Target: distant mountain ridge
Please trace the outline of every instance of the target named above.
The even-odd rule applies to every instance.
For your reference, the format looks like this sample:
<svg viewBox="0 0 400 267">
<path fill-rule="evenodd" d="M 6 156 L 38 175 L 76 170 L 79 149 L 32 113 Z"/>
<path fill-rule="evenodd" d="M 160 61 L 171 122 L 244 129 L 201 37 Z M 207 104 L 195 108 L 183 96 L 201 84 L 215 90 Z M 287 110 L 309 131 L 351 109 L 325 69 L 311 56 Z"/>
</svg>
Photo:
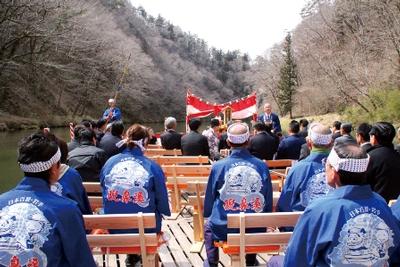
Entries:
<svg viewBox="0 0 400 267">
<path fill-rule="evenodd" d="M 0 16 L 6 19 L 0 23 L 0 107 L 0 113 L 51 121 L 54 116 L 99 118 L 106 107 L 106 100 L 115 94 L 115 89 L 127 65 L 127 73 L 122 82 L 122 89 L 119 93 L 117 102 L 122 111 L 124 120 L 146 122 L 163 120 L 165 116 L 173 116 L 184 120 L 186 91 L 189 87 L 193 92 L 210 101 L 221 102 L 244 96 L 253 89 L 245 81 L 246 74 L 250 68 L 248 55 L 235 51 L 223 52 L 215 48 L 209 48 L 206 42 L 193 35 L 186 33 L 160 16 L 156 18 L 149 16 L 143 8 L 135 8 L 126 0 L 91 0 L 87 1 L 71 0 L 21 0 L 18 7 L 14 1 L 9 0 L 1 4 Z M 16 12 L 6 12 L 7 8 Z"/>
</svg>

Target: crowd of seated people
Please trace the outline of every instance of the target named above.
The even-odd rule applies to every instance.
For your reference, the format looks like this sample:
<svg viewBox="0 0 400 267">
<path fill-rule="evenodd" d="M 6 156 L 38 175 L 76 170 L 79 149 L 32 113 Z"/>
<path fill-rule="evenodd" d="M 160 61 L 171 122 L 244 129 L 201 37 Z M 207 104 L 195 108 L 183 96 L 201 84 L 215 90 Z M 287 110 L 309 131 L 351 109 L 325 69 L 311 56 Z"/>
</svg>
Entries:
<svg viewBox="0 0 400 267">
<path fill-rule="evenodd" d="M 203 230 L 207 255 L 206 265 L 217 266 L 219 261 L 218 248 L 213 244 L 227 240 L 227 214 L 232 213 L 272 212 L 272 190 L 270 173 L 267 164 L 261 160 L 288 159 L 297 161 L 288 173 L 276 208 L 276 212 L 305 211 L 296 226 L 284 258 L 273 259 L 283 266 L 351 266 L 355 264 L 370 266 L 400 265 L 399 239 L 400 235 L 400 200 L 390 209 L 386 203 L 400 197 L 400 154 L 393 144 L 396 134 L 400 141 L 400 134 L 390 122 L 360 123 L 352 137 L 353 124 L 335 121 L 331 129 L 321 123 L 291 120 L 288 126 L 288 135 L 276 134 L 271 122 L 263 116 L 264 121 L 253 122 L 252 131 L 247 123 L 234 121 L 222 127 L 220 120 L 212 119 L 208 128 L 200 133 L 201 120 L 195 118 L 188 122 L 190 132 L 186 134 L 177 133 L 177 120 L 170 116 L 164 121 L 165 131 L 160 135 L 161 145 L 167 149 L 181 149 L 184 156 L 204 155 L 214 161 L 208 182 L 204 206 L 204 217 L 208 220 Z M 94 266 L 94 262 L 87 245 L 81 214 L 93 214 L 82 182 L 101 182 L 105 214 L 122 213 L 155 212 L 157 219 L 156 232 L 161 235 L 162 215 L 170 216 L 170 211 L 164 173 L 159 165 L 143 155 L 154 134 L 144 126 L 135 123 L 125 131 L 122 121 L 115 120 L 107 126 L 101 120 L 97 123 L 85 120 L 74 127 L 72 140 L 68 144 L 47 131 L 39 132 L 22 140 L 19 149 L 18 162 L 25 175 L 21 182 L 15 189 L 0 196 L 0 230 L 17 218 L 29 218 L 33 214 L 41 220 L 43 239 L 27 240 L 33 244 L 23 252 L 11 248 L 0 251 L 0 265 L 8 266 L 15 256 L 28 261 L 34 259 L 49 266 L 62 266 L 62 261 L 69 262 L 69 266 Z M 71 241 L 84 243 L 82 250 L 73 254 L 57 248 L 71 246 Z M 128 255 L 125 266 L 133 266 L 140 260 L 140 256 Z M 6 242 L 16 242 L 18 232 L 0 236 Z M 254 253 L 246 256 L 247 264 L 253 266 L 258 264 Z M 220 148 L 230 148 L 229 156 L 220 153 Z M 65 238 L 73 230 L 75 240 Z"/>
</svg>

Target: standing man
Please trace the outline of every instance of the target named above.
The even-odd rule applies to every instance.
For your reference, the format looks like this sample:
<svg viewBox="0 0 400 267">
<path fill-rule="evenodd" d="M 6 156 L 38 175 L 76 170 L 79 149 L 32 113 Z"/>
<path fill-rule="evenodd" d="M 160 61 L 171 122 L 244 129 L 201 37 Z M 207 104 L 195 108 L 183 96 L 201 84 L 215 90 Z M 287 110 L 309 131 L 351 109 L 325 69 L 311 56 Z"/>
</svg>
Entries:
<svg viewBox="0 0 400 267">
<path fill-rule="evenodd" d="M 160 136 L 161 142 L 162 147 L 165 149 L 181 149 L 181 140 L 182 136 L 180 133 L 176 132 L 177 122 L 175 118 L 173 117 L 167 117 L 165 120 L 164 124 L 165 128 L 165 132 Z"/>
<path fill-rule="evenodd" d="M 246 123 L 234 123 L 227 129 L 228 141 L 231 147 L 231 153 L 228 157 L 213 164 L 209 178 L 205 197 L 204 210 L 204 217 L 208 218 L 208 222 L 204 225 L 204 235 L 207 257 L 209 266 L 218 266 L 219 258 L 218 249 L 214 245 L 214 241 L 227 241 L 227 214 L 243 212 L 249 213 L 262 212 L 272 212 L 272 186 L 268 168 L 264 162 L 251 155 L 246 147 L 249 139 L 249 129 Z M 256 254 L 248 254 L 246 257 L 246 266 L 256 266 Z"/>
<path fill-rule="evenodd" d="M 271 104 L 270 103 L 266 103 L 264 106 L 264 114 L 259 115 L 257 119 L 257 120 L 266 124 L 271 125 L 272 129 L 272 132 L 276 134 L 280 133 L 282 131 L 281 128 L 280 121 L 278 115 L 272 112 Z"/>
<path fill-rule="evenodd" d="M 339 143 L 329 154 L 326 165 L 326 178 L 329 185 L 335 188 L 327 196 L 317 199 L 308 206 L 296 225 L 285 255 L 284 267 L 333 266 L 399 266 L 399 254 L 400 232 L 399 227 L 390 209 L 383 198 L 372 191 L 367 182 L 366 173 L 370 159 L 364 151 L 355 144 L 347 143 Z"/>
<path fill-rule="evenodd" d="M 109 123 L 116 121 L 121 120 L 121 112 L 119 108 L 117 106 L 116 108 L 116 103 L 115 99 L 111 98 L 108 100 L 109 108 L 107 108 L 103 114 L 103 119 L 104 119 Z"/>
</svg>

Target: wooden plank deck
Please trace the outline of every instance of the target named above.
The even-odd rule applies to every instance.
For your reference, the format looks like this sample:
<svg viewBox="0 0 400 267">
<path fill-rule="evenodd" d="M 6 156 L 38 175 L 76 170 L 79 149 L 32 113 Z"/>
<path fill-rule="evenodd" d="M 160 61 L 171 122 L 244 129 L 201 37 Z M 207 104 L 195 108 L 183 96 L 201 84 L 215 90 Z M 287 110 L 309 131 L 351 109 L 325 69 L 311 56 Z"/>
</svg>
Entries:
<svg viewBox="0 0 400 267">
<path fill-rule="evenodd" d="M 206 254 L 204 246 L 200 253 L 191 253 L 190 248 L 194 242 L 193 237 L 193 219 L 190 209 L 185 211 L 175 220 L 163 220 L 163 231 L 167 233 L 171 237 L 167 245 L 162 245 L 159 249 L 160 266 L 171 267 L 178 267 L 203 266 L 203 263 L 206 258 Z M 230 257 L 220 250 L 220 267 L 230 266 Z M 266 262 L 271 256 L 266 254 L 260 254 L 256 257 L 260 263 L 260 266 L 266 266 Z M 115 255 L 109 255 L 109 266 L 117 266 Z M 125 261 L 126 255 L 119 255 L 120 261 L 120 266 L 125 266 Z M 95 258 L 98 263 L 98 266 L 102 266 L 102 255 L 96 255 Z"/>
</svg>

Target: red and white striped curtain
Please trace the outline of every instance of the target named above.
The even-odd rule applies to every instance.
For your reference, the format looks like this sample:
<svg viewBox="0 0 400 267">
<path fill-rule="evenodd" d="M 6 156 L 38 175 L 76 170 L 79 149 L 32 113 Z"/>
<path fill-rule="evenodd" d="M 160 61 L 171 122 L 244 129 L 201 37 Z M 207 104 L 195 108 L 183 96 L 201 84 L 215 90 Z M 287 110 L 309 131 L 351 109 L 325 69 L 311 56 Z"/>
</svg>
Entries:
<svg viewBox="0 0 400 267">
<path fill-rule="evenodd" d="M 214 116 L 218 116 L 220 112 L 221 112 L 228 107 L 231 107 L 232 111 L 232 119 L 244 119 L 252 116 L 255 120 L 257 113 L 256 98 L 256 94 L 255 92 L 245 97 L 225 103 L 221 104 L 211 103 L 203 100 L 189 91 L 187 93 L 186 120 L 186 122 L 193 118 L 199 118 L 208 116 L 214 113 Z"/>
</svg>

